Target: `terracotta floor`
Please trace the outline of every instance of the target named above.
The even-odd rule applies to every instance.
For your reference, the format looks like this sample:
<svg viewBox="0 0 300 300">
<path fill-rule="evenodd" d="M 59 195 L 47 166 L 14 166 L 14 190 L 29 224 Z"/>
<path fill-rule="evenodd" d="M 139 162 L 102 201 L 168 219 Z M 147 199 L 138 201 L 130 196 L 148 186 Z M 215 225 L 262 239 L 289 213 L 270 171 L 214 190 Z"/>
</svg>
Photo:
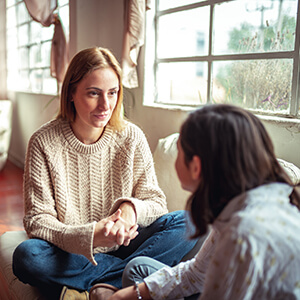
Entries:
<svg viewBox="0 0 300 300">
<path fill-rule="evenodd" d="M 11 163 L 8 160 L 4 168 L 0 173 L 0 235 L 7 231 L 12 230 L 23 230 L 23 222 L 22 224 L 23 214 L 22 184 L 23 170 Z"/>
</svg>

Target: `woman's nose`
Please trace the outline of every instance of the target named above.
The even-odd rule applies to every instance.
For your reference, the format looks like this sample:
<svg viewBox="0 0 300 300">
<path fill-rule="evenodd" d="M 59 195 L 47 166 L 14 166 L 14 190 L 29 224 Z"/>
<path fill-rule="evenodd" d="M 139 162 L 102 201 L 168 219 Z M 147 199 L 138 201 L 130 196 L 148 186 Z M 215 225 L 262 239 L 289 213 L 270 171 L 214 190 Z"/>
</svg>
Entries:
<svg viewBox="0 0 300 300">
<path fill-rule="evenodd" d="M 109 107 L 109 100 L 107 95 L 102 95 L 102 98 L 101 96 L 98 102 L 98 106 L 99 108 L 107 110 Z"/>
</svg>

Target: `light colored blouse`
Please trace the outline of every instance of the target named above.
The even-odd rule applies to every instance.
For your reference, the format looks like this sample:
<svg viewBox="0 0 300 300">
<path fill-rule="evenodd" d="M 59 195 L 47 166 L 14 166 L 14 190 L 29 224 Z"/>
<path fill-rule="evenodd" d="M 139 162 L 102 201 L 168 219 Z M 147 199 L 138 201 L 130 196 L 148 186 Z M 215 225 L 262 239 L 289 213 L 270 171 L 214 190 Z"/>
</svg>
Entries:
<svg viewBox="0 0 300 300">
<path fill-rule="evenodd" d="M 178 265 L 173 268 L 167 267 L 160 270 L 146 278 L 145 282 L 153 299 L 178 299 L 201 292 L 200 300 L 209 299 L 213 300 L 220 299 L 228 300 L 267 299 L 300 299 L 300 214 L 298 209 L 289 203 L 289 196 L 292 190 L 289 185 L 281 183 L 274 183 L 263 185 L 233 199 L 224 209 L 212 225 L 212 229 L 204 244 L 194 259 Z"/>
</svg>

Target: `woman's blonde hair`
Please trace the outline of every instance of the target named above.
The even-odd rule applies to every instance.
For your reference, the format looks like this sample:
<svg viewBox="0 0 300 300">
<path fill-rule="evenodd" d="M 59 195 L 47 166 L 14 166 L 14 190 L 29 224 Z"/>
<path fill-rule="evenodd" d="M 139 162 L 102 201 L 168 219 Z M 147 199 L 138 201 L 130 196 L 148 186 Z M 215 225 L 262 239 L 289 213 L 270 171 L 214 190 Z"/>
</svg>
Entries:
<svg viewBox="0 0 300 300">
<path fill-rule="evenodd" d="M 117 103 L 110 120 L 109 123 L 115 130 L 120 130 L 124 128 L 125 124 L 122 111 L 123 100 L 122 71 L 118 62 L 112 53 L 107 49 L 99 47 L 91 47 L 83 50 L 77 53 L 72 59 L 69 65 L 63 82 L 60 100 L 60 109 L 57 118 L 62 118 L 70 122 L 75 121 L 76 111 L 72 98 L 73 93 L 75 92 L 78 84 L 85 76 L 98 69 L 107 68 L 112 68 L 115 72 L 119 81 L 119 87 Z"/>
</svg>

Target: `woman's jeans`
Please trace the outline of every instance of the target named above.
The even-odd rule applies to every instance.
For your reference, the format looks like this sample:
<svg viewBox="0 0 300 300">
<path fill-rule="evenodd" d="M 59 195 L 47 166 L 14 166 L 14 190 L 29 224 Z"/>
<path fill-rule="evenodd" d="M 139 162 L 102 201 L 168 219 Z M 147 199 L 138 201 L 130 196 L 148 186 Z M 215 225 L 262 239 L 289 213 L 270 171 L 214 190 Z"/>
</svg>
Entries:
<svg viewBox="0 0 300 300">
<path fill-rule="evenodd" d="M 162 268 L 166 266 L 166 264 L 160 262 L 152 258 L 146 257 L 136 257 L 127 264 L 123 273 L 122 282 L 123 288 L 134 285 L 137 281 L 137 283 L 143 282 L 143 279 Z M 195 300 L 199 298 L 200 294 L 196 294 L 189 297 L 184 298 L 184 299 L 189 300 Z"/>
<path fill-rule="evenodd" d="M 65 286 L 79 290 L 85 290 L 89 291 L 93 285 L 100 282 L 110 284 L 120 289 L 122 285 L 122 274 L 125 267 L 130 260 L 138 256 L 148 256 L 170 266 L 178 264 L 185 254 L 189 252 L 196 244 L 196 240 L 189 240 L 187 233 L 187 227 L 190 228 L 187 220 L 185 211 L 176 211 L 166 214 L 158 219 L 148 227 L 139 229 L 139 234 L 127 247 L 121 246 L 118 250 L 107 253 L 99 253 L 95 254 L 95 259 L 98 265 L 94 266 L 85 256 L 66 252 L 46 241 L 39 239 L 30 239 L 23 242 L 17 247 L 13 255 L 13 273 L 23 282 L 38 287 L 45 294 L 53 298 L 58 296 L 62 287 Z"/>
</svg>

